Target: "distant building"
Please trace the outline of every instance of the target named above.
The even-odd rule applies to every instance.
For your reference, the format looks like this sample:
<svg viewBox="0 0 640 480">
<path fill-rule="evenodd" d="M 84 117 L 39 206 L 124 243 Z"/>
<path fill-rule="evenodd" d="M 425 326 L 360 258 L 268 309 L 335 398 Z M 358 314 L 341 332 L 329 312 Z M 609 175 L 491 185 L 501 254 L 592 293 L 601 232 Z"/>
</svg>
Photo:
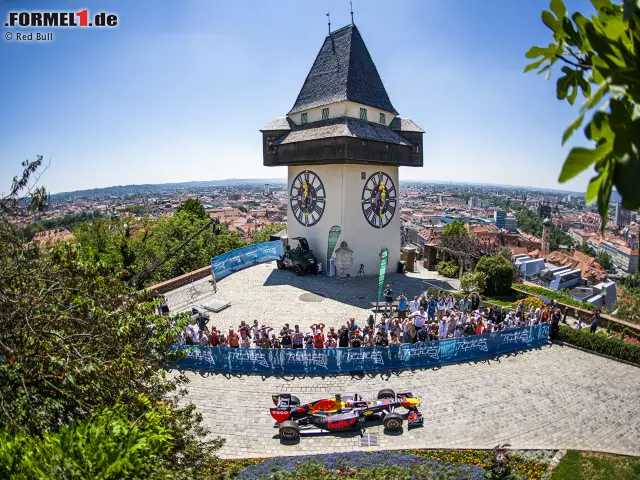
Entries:
<svg viewBox="0 0 640 480">
<path fill-rule="evenodd" d="M 507 215 L 505 211 L 497 209 L 494 213 L 494 221 L 496 225 L 496 227 L 500 229 L 505 228 L 506 228 L 506 219 Z"/>
<path fill-rule="evenodd" d="M 631 222 L 631 212 L 623 207 L 620 202 L 616 203 L 615 216 L 615 224 L 619 227 L 623 227 Z"/>
<path fill-rule="evenodd" d="M 515 216 L 513 214 L 509 213 L 506 217 L 505 222 L 505 228 L 511 233 L 517 233 L 517 220 Z"/>
<path fill-rule="evenodd" d="M 227 199 L 228 197 L 228 200 L 236 201 L 241 199 L 242 197 L 242 195 L 238 193 L 231 193 L 233 194 L 228 194 Z"/>
<path fill-rule="evenodd" d="M 550 250 L 550 228 L 552 223 L 549 217 L 544 219 L 543 223 L 542 242 L 541 251 L 548 253 Z"/>
<path fill-rule="evenodd" d="M 543 219 L 550 218 L 552 214 L 552 210 L 551 207 L 548 202 L 544 202 L 539 205 L 537 211 L 539 217 Z"/>
<path fill-rule="evenodd" d="M 468 205 L 469 208 L 482 208 L 484 202 L 480 198 L 473 196 L 469 198 Z"/>
</svg>

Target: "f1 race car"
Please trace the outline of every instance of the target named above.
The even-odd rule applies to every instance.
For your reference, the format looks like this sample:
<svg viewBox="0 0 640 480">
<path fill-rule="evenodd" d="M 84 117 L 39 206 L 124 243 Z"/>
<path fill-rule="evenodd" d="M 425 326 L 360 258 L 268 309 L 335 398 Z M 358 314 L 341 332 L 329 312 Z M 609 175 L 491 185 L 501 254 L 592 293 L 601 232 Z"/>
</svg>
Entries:
<svg viewBox="0 0 640 480">
<path fill-rule="evenodd" d="M 357 393 L 353 396 L 346 396 L 336 395 L 332 398 L 323 399 L 302 405 L 297 397 L 290 394 L 280 394 L 271 396 L 276 407 L 270 409 L 270 413 L 277 423 L 273 426 L 279 429 L 280 438 L 286 440 L 294 440 L 304 433 L 322 433 L 353 430 L 362 430 L 367 425 L 382 423 L 387 431 L 400 431 L 405 420 L 409 429 L 423 425 L 423 417 L 417 408 L 421 402 L 409 392 L 397 393 L 390 389 L 383 389 L 378 392 L 377 399 L 371 401 L 363 400 Z M 406 413 L 400 413 L 396 410 L 402 408 L 406 409 Z"/>
</svg>

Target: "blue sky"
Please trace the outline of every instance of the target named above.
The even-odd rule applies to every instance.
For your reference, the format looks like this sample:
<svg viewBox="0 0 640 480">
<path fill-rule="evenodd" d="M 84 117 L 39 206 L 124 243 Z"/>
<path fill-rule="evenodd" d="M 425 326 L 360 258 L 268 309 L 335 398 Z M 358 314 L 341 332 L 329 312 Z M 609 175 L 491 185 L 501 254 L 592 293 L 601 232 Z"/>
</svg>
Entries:
<svg viewBox="0 0 640 480">
<path fill-rule="evenodd" d="M 158 1 L 6 2 L 0 3 L 3 37 L 0 41 L 0 106 L 0 191 L 5 191 L 24 159 L 43 154 L 52 164 L 41 181 L 53 192 L 126 184 L 158 183 L 233 178 L 286 177 L 285 169 L 262 167 L 260 128 L 276 117 L 289 111 L 327 33 L 326 12 L 331 11 L 332 30 L 350 23 L 348 0 L 282 1 Z M 547 0 L 354 0 L 355 19 L 393 103 L 402 116 L 411 118 L 425 130 L 424 168 L 401 168 L 401 180 L 488 182 L 585 191 L 591 171 L 561 186 L 556 180 L 569 146 L 561 147 L 562 131 L 577 115 L 577 109 L 555 99 L 555 81 L 522 71 L 527 62 L 523 55 L 531 45 L 547 45 L 551 34 L 541 22 L 539 13 L 548 6 Z M 58 10 L 114 11 L 120 18 L 116 29 L 33 29 L 54 32 L 54 42 L 40 43 L 5 41 L 7 11 L 54 8 Z M 588 0 L 568 0 L 568 11 L 593 12 Z M 583 143 L 580 131 L 572 144 Z"/>
</svg>

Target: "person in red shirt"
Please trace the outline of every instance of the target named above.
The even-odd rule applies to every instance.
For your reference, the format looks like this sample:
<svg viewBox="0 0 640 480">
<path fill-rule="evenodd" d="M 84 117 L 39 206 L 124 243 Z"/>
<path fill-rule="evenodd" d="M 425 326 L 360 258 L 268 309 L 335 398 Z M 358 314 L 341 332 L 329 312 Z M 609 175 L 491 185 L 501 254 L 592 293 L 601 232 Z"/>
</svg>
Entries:
<svg viewBox="0 0 640 480">
<path fill-rule="evenodd" d="M 218 333 L 216 327 L 213 327 L 210 334 L 210 346 L 212 347 L 216 347 L 220 346 L 220 338 Z"/>
<path fill-rule="evenodd" d="M 324 348 L 325 340 L 324 333 L 323 335 L 323 330 L 325 326 L 322 322 L 319 324 L 315 324 L 311 326 L 312 329 L 315 333 L 313 339 L 314 348 Z"/>
</svg>

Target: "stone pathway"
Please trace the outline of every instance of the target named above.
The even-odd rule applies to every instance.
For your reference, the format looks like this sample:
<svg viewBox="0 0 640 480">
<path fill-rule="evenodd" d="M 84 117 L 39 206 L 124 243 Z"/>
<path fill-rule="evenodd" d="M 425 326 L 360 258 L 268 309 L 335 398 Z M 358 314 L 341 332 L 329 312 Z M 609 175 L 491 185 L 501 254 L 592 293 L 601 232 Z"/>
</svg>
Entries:
<svg viewBox="0 0 640 480">
<path fill-rule="evenodd" d="M 310 377 L 263 377 L 259 375 L 225 375 L 206 372 L 186 372 L 190 382 L 187 401 L 195 404 L 204 417 L 204 423 L 216 434 L 228 440 L 220 453 L 227 458 L 292 455 L 368 449 L 429 448 L 491 448 L 500 443 L 510 443 L 512 448 L 559 449 L 585 449 L 640 456 L 640 369 L 571 348 L 554 345 L 503 357 L 496 360 L 450 365 L 432 369 L 371 374 L 366 376 L 334 375 Z M 380 426 L 367 430 L 378 435 L 379 447 L 360 447 L 360 434 L 349 434 L 307 437 L 292 445 L 281 443 L 269 412 L 272 394 L 289 391 L 305 402 L 339 393 L 348 394 L 357 392 L 365 397 L 374 397 L 380 388 L 392 388 L 398 391 L 410 391 L 421 398 L 425 427 L 393 435 L 385 434 Z M 291 310 L 286 298 L 282 309 Z"/>
</svg>

